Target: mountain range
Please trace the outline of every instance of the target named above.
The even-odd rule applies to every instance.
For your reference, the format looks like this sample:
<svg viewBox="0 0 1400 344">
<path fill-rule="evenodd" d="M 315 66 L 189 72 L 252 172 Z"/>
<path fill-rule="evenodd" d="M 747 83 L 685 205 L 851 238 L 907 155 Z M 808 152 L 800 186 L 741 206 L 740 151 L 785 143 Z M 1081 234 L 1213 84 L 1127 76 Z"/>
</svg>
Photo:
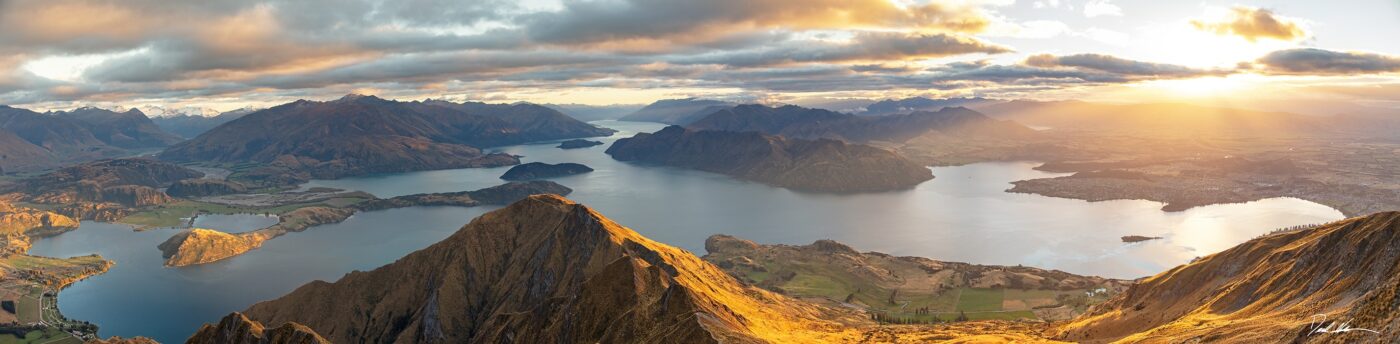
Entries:
<svg viewBox="0 0 1400 344">
<path fill-rule="evenodd" d="M 860 143 L 876 141 L 893 142 L 903 142 L 933 132 L 953 136 L 964 136 L 970 138 L 996 138 L 1008 140 L 1021 139 L 1036 136 L 1035 131 L 1014 122 L 993 119 L 970 109 L 959 107 L 944 108 L 934 112 L 922 111 L 899 115 L 871 116 L 860 116 L 819 109 L 813 109 L 790 105 L 775 107 L 749 104 L 720 109 L 686 126 L 701 130 L 753 131 L 793 138 L 807 139 L 828 138 Z"/>
<path fill-rule="evenodd" d="M 863 111 L 856 114 L 868 116 L 875 116 L 897 114 L 904 114 L 922 111 L 938 111 L 946 107 L 973 107 L 1001 103 L 1001 100 L 977 97 L 964 97 L 933 99 L 922 97 L 913 97 L 901 99 L 888 99 L 879 101 L 866 106 Z"/>
<path fill-rule="evenodd" d="M 437 101 L 405 102 L 386 100 L 371 96 L 351 95 L 335 101 L 318 102 L 303 100 L 248 114 L 161 152 L 159 158 L 178 162 L 255 163 L 264 166 L 254 171 L 236 171 L 235 177 L 267 184 L 289 184 L 313 178 L 329 179 L 366 174 L 436 169 L 512 165 L 519 161 L 510 155 L 483 152 L 482 148 L 536 141 L 609 135 L 614 131 L 588 125 L 545 107 L 531 104 L 499 105 Z"/>
<path fill-rule="evenodd" d="M 207 116 L 205 115 L 178 113 L 162 116 L 156 116 L 151 119 L 157 126 L 170 133 L 186 138 L 193 138 L 218 126 L 259 110 L 251 108 L 244 108 Z"/>
<path fill-rule="evenodd" d="M 133 110 L 121 113 L 97 108 L 86 108 L 43 114 L 25 109 L 0 105 L 0 172 L 32 172 L 99 159 L 130 155 L 135 151 L 157 149 L 180 141 L 181 139 L 158 128 L 140 111 Z"/>
<path fill-rule="evenodd" d="M 739 104 L 723 101 L 692 98 L 676 99 L 660 100 L 650 104 L 632 113 L 620 118 L 620 120 L 629 121 L 655 122 L 676 125 L 687 125 L 709 114 L 722 109 L 734 106 Z"/>
</svg>

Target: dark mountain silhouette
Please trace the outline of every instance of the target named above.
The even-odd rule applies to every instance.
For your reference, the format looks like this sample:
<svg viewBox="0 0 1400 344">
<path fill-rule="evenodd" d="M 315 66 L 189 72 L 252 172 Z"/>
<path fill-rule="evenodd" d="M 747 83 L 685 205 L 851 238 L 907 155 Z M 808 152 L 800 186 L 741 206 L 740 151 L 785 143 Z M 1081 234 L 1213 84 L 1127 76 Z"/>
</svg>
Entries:
<svg viewBox="0 0 1400 344">
<path fill-rule="evenodd" d="M 929 169 L 884 149 L 826 139 L 813 140 L 793 139 L 750 132 L 690 130 L 679 126 L 671 126 L 655 133 L 642 133 L 616 141 L 606 152 L 617 160 L 643 162 L 689 168 L 724 174 L 797 190 L 828 192 L 863 192 L 905 189 L 933 178 Z"/>
<path fill-rule="evenodd" d="M 96 138 L 111 146 L 129 149 L 154 148 L 165 147 L 183 141 L 181 137 L 168 133 L 161 129 L 149 118 L 139 110 L 133 109 L 123 112 L 118 112 L 92 107 L 86 107 L 64 112 L 54 112 L 49 115 L 72 120 L 87 129 Z"/>
<path fill-rule="evenodd" d="M 309 178 L 337 178 L 356 175 L 436 169 L 512 165 L 518 163 L 518 159 L 505 154 L 486 154 L 479 148 L 545 140 L 606 135 L 612 132 L 585 124 L 543 107 L 525 104 L 521 105 L 457 104 L 442 102 L 402 102 L 386 100 L 371 96 L 350 95 L 338 100 L 325 102 L 299 101 L 256 112 L 222 125 L 193 139 L 174 146 L 161 153 L 159 158 L 176 161 L 253 162 L 267 164 L 266 168 L 244 175 L 250 179 L 272 183 L 292 183 Z"/>
</svg>

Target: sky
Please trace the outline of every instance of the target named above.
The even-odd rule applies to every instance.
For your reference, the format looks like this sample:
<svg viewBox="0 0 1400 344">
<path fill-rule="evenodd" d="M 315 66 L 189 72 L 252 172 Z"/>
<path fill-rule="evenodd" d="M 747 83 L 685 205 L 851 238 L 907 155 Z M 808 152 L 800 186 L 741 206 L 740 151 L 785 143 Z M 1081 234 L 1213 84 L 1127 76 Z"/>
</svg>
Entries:
<svg viewBox="0 0 1400 344">
<path fill-rule="evenodd" d="M 1303 112 L 1389 111 L 1400 107 L 1400 0 L 1302 1 L 954 0 L 594 0 L 238 0 L 166 1 L 0 0 L 0 104 L 41 109 L 155 106 L 230 109 L 269 106 L 301 99 L 335 99 L 352 92 L 388 98 L 591 104 L 640 104 L 667 98 L 697 97 L 770 103 L 813 104 L 851 99 L 976 96 L 1009 99 L 1075 99 L 1112 102 L 1186 101 Z"/>
</svg>

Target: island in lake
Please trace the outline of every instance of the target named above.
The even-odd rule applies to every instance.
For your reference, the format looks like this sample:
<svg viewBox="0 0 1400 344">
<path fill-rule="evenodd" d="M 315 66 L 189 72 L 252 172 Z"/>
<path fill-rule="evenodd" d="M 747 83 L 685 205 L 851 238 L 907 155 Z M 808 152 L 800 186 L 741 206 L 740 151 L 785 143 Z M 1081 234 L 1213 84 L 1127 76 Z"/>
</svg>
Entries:
<svg viewBox="0 0 1400 344">
<path fill-rule="evenodd" d="M 678 126 L 670 126 L 654 133 L 640 133 L 632 137 L 617 140 L 606 152 L 615 159 L 680 167 L 724 174 L 796 190 L 839 193 L 888 191 L 906 189 L 933 178 L 931 171 L 892 152 L 879 148 L 829 139 L 805 140 L 766 135 L 758 132 L 739 132 L 708 130 L 693 130 Z"/>
</svg>

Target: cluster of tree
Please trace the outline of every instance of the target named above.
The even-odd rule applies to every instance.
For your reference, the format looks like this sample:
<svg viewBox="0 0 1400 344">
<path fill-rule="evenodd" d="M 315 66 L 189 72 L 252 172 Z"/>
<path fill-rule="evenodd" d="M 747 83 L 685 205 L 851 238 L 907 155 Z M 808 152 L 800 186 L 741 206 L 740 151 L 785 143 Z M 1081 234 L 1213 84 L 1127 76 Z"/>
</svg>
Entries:
<svg viewBox="0 0 1400 344">
<path fill-rule="evenodd" d="M 933 316 L 925 318 L 921 317 L 904 317 L 892 316 L 884 312 L 871 312 L 871 319 L 876 321 L 881 324 L 897 324 L 901 325 L 920 324 L 939 324 L 953 322 L 964 322 L 970 320 L 964 311 L 959 311 L 959 315 L 951 321 L 943 319 L 937 316 Z M 915 310 L 915 314 L 920 316 L 925 315 L 933 315 L 932 311 L 926 307 Z"/>
</svg>

